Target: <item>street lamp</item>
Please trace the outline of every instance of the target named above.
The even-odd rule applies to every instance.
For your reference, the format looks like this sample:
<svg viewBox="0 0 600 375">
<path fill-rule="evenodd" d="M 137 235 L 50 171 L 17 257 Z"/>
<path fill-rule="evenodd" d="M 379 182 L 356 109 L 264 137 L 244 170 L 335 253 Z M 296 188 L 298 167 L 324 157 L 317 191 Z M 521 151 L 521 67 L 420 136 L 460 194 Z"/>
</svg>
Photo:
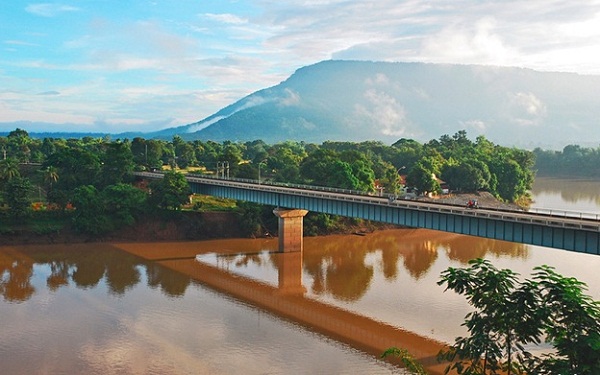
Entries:
<svg viewBox="0 0 600 375">
<path fill-rule="evenodd" d="M 258 163 L 258 184 L 261 184 L 261 176 L 260 172 L 261 164 L 262 164 L 268 159 L 265 159 L 263 160 Z"/>
</svg>

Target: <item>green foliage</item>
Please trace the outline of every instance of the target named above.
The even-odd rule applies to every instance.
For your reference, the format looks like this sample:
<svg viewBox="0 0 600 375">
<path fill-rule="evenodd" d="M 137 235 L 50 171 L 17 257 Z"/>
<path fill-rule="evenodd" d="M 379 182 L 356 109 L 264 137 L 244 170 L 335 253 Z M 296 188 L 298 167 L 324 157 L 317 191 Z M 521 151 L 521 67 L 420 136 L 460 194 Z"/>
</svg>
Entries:
<svg viewBox="0 0 600 375">
<path fill-rule="evenodd" d="M 203 195 L 194 194 L 192 197 L 192 206 L 194 210 L 201 211 L 209 211 L 213 212 L 218 211 L 228 211 L 226 212 L 234 211 L 239 206 L 236 204 L 236 200 Z"/>
<path fill-rule="evenodd" d="M 150 199 L 150 203 L 161 208 L 178 210 L 183 205 L 187 203 L 191 194 L 191 189 L 183 174 L 175 171 L 171 171 L 164 174 L 163 178 L 161 180 L 153 181 L 150 185 L 151 192 Z"/>
<path fill-rule="evenodd" d="M 306 157 L 300 165 L 300 173 L 305 179 L 307 183 L 323 186 L 327 186 L 345 189 L 367 191 L 371 191 L 373 187 L 374 173 L 367 158 L 364 154 L 353 152 L 345 152 L 340 154 L 335 151 L 327 149 L 317 149 Z"/>
<path fill-rule="evenodd" d="M 27 215 L 29 211 L 30 202 L 28 195 L 32 188 L 31 184 L 28 178 L 18 176 L 10 179 L 4 184 L 3 195 L 4 200 L 10 209 L 10 215 L 17 219 L 21 219 Z"/>
<path fill-rule="evenodd" d="M 567 145 L 561 151 L 547 150 L 543 150 L 539 148 L 534 149 L 533 153 L 535 157 L 535 166 L 539 175 L 563 177 L 575 177 L 596 178 L 600 177 L 600 147 L 592 148 L 587 148 L 576 145 Z"/>
<path fill-rule="evenodd" d="M 427 375 L 426 371 L 420 363 L 404 348 L 399 348 L 393 347 L 386 350 L 381 356 L 383 358 L 389 357 L 391 356 L 399 358 L 402 362 L 407 370 L 413 374 L 420 375 Z"/>
<path fill-rule="evenodd" d="M 445 284 L 448 289 L 465 296 L 475 310 L 466 316 L 464 324 L 471 336 L 457 338 L 453 346 L 440 352 L 439 358 L 450 362 L 445 372 L 455 371 L 459 374 L 596 374 L 600 371 L 600 308 L 597 302 L 583 294 L 584 284 L 572 278 L 563 277 L 547 266 L 535 267 L 532 279 L 520 281 L 517 274 L 509 270 L 497 270 L 489 261 L 477 259 L 470 262 L 470 268 L 462 269 L 449 268 L 443 272 L 439 285 Z M 540 358 L 533 355 L 526 350 L 527 345 L 538 344 L 544 339 L 556 349 Z"/>
<path fill-rule="evenodd" d="M 240 225 L 241 229 L 245 235 L 252 236 L 260 236 L 262 231 L 262 209 L 261 205 L 249 202 L 241 202 L 238 206 L 239 220 Z"/>
<path fill-rule="evenodd" d="M 500 198 L 513 202 L 517 200 L 520 197 L 526 194 L 531 187 L 533 180 L 532 174 L 526 170 L 513 159 L 507 158 L 493 160 L 490 169 L 497 179 L 497 188 L 496 192 Z"/>
<path fill-rule="evenodd" d="M 420 162 L 412 168 L 408 174 L 406 179 L 409 186 L 417 188 L 419 192 L 431 192 L 436 193 L 440 191 L 440 187 L 439 182 L 435 179 L 435 174 L 431 166 L 426 163 Z"/>
<path fill-rule="evenodd" d="M 537 267 L 533 277 L 538 283 L 543 295 L 542 308 L 550 323 L 546 328 L 546 340 L 552 343 L 557 352 L 555 356 L 546 356 L 536 368 L 537 373 L 560 374 L 600 374 L 600 303 L 583 293 L 587 288 L 586 284 L 574 278 L 565 277 L 558 274 L 550 266 Z"/>
<path fill-rule="evenodd" d="M 100 154 L 89 151 L 79 148 L 64 148 L 49 156 L 43 166 L 44 168 L 53 167 L 57 170 L 57 174 L 59 178 L 53 186 L 54 190 L 61 191 L 68 196 L 77 187 L 96 183 L 101 169 Z M 65 202 L 55 202 L 59 204 Z"/>
<path fill-rule="evenodd" d="M 18 165 L 18 160 L 13 158 L 8 158 L 6 159 L 0 160 L 0 181 L 7 181 L 20 176 L 19 166 Z"/>
<path fill-rule="evenodd" d="M 408 187 L 414 187 L 423 192 L 439 192 L 439 185 L 436 176 L 446 181 L 452 190 L 473 191 L 484 189 L 505 200 L 515 201 L 526 195 L 532 186 L 534 154 L 527 151 L 496 146 L 480 135 L 473 143 L 462 129 L 452 136 L 445 135 L 424 144 L 408 139 L 401 139 L 390 146 L 374 141 L 358 142 L 324 142 L 320 145 L 289 141 L 269 146 L 260 140 L 242 143 L 227 141 L 222 143 L 197 141 L 189 142 L 177 136 L 170 141 L 135 138 L 131 142 L 127 140 L 111 142 L 109 138 L 55 139 L 47 138 L 42 141 L 30 138 L 26 131 L 17 128 L 6 137 L 0 137 L 0 190 L 4 190 L 2 184 L 12 178 L 22 174 L 25 167 L 22 162 L 34 160 L 42 163 L 38 179 L 31 178 L 31 182 L 38 187 L 38 195 L 64 208 L 72 201 L 75 188 L 91 185 L 101 190 L 106 186 L 129 182 L 131 170 L 162 168 L 164 164 L 205 167 L 208 172 L 215 172 L 218 162 L 228 162 L 230 177 L 257 179 L 260 171 L 263 180 L 284 183 L 310 184 L 370 192 L 375 190 L 375 180 L 389 194 L 399 194 L 399 173 L 408 174 Z M 156 184 L 151 185 L 154 205 L 176 209 L 187 202 L 189 192 L 182 181 L 179 187 Z M 566 147 L 563 153 L 572 163 L 581 162 L 581 157 L 591 157 L 593 153 L 579 147 Z"/>
<path fill-rule="evenodd" d="M 106 146 L 106 150 L 102 157 L 102 164 L 99 179 L 102 186 L 106 186 L 129 181 L 134 168 L 133 156 L 129 142 L 113 142 Z"/>
<path fill-rule="evenodd" d="M 307 236 L 315 236 L 332 231 L 337 227 L 337 217 L 325 213 L 309 212 L 304 219 L 304 234 Z"/>
<path fill-rule="evenodd" d="M 135 222 L 135 217 L 145 208 L 146 193 L 130 185 L 124 184 L 108 185 L 104 190 L 98 191 L 93 185 L 87 185 L 76 188 L 73 195 L 72 202 L 76 210 L 73 221 L 75 229 L 82 233 L 96 236 L 108 233 L 124 226 L 131 225 Z"/>
<path fill-rule="evenodd" d="M 490 186 L 490 182 L 491 174 L 486 164 L 476 161 L 471 162 L 466 162 L 456 165 L 447 164 L 443 169 L 441 177 L 442 179 L 456 190 L 462 192 L 475 192 L 482 189 L 488 189 Z"/>
</svg>

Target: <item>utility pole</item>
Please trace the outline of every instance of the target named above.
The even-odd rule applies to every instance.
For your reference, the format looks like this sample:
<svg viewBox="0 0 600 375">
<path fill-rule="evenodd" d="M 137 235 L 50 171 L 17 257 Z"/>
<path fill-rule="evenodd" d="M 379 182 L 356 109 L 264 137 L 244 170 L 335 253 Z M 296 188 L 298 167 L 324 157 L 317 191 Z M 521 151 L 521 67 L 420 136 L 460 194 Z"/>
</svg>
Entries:
<svg viewBox="0 0 600 375">
<path fill-rule="evenodd" d="M 225 172 L 227 176 L 227 179 L 229 179 L 229 162 L 227 161 L 217 161 L 217 177 L 225 178 Z"/>
</svg>

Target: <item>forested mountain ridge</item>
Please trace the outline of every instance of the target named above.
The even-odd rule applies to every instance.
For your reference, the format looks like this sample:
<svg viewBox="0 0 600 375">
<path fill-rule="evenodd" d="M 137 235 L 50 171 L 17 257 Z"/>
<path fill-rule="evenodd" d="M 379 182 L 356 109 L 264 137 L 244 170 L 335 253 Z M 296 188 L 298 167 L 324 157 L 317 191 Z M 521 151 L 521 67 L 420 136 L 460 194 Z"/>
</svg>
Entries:
<svg viewBox="0 0 600 375">
<path fill-rule="evenodd" d="M 340 141 L 354 141 L 375 140 L 391 143 L 400 138 L 409 138 L 422 141 L 453 133 L 458 129 L 465 129 L 471 134 L 482 135 L 494 142 L 531 149 L 536 147 L 561 149 L 568 144 L 595 145 L 600 139 L 600 96 L 596 95 L 600 88 L 600 76 L 586 76 L 569 73 L 541 72 L 522 68 L 414 63 L 397 63 L 354 61 L 324 61 L 298 70 L 286 80 L 275 86 L 255 92 L 199 122 L 145 135 L 167 139 L 178 133 L 186 140 L 241 141 L 260 139 L 270 143 L 291 140 L 320 143 L 327 140 Z"/>
</svg>

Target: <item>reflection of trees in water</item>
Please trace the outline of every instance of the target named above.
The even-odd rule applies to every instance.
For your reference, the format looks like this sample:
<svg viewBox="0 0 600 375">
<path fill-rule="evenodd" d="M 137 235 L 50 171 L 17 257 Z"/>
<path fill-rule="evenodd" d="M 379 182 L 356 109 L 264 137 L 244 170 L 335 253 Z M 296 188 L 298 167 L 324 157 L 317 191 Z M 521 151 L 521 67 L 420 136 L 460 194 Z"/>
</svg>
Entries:
<svg viewBox="0 0 600 375">
<path fill-rule="evenodd" d="M 442 252 L 451 260 L 467 263 L 471 259 L 490 255 L 526 258 L 528 254 L 527 245 L 418 229 L 405 229 L 376 232 L 363 237 L 357 235 L 305 238 L 304 269 L 314 280 L 311 290 L 317 294 L 329 293 L 335 298 L 346 301 L 352 301 L 361 298 L 369 288 L 374 276 L 375 268 L 381 269 L 386 280 L 393 280 L 405 270 L 413 279 L 419 279 L 426 274 Z M 161 291 L 170 296 L 182 296 L 190 282 L 190 278 L 153 262 L 149 262 L 109 245 L 77 245 L 66 250 L 59 247 L 45 246 L 29 247 L 21 252 L 8 249 L 0 250 L 0 292 L 5 300 L 17 302 L 29 299 L 35 291 L 30 281 L 34 264 L 47 264 L 51 272 L 47 280 L 47 288 L 54 291 L 71 282 L 78 288 L 93 288 L 104 279 L 111 293 L 121 295 L 141 281 L 140 267 L 145 267 L 149 287 L 160 287 Z M 263 267 L 267 262 L 278 268 L 274 254 L 255 252 L 255 253 L 218 258 L 237 266 L 244 266 L 253 263 Z M 376 267 L 365 261 L 370 254 L 378 254 Z"/>
<path fill-rule="evenodd" d="M 259 267 L 265 266 L 266 264 L 270 264 L 277 269 L 277 264 L 276 260 L 273 255 L 266 251 L 262 251 L 260 252 L 254 252 L 234 254 L 229 254 L 217 255 L 221 266 L 226 266 L 225 268 L 229 269 L 228 265 L 236 268 L 245 267 L 251 264 L 253 264 Z"/>
<path fill-rule="evenodd" d="M 402 271 L 401 265 L 411 277 L 418 280 L 428 273 L 442 250 L 449 259 L 465 263 L 472 259 L 488 255 L 505 256 L 525 259 L 528 255 L 527 245 L 468 236 L 456 235 L 433 231 L 412 229 L 375 232 L 364 237 L 356 236 L 325 237 L 316 239 L 314 245 L 309 245 L 311 240 L 307 239 L 305 244 L 304 269 L 315 279 L 311 289 L 315 294 L 331 293 L 334 298 L 342 300 L 356 300 L 366 293 L 372 280 L 374 271 L 373 267 L 365 263 L 366 256 L 376 252 L 382 254 L 378 264 L 386 280 L 395 280 Z"/>
<path fill-rule="evenodd" d="M 336 298 L 346 301 L 358 300 L 368 289 L 374 273 L 373 267 L 365 264 L 365 258 L 368 253 L 367 248 L 361 245 L 361 241 L 354 241 L 351 235 L 343 237 L 336 237 L 334 242 L 325 237 L 318 253 L 305 254 L 304 261 L 304 269 L 314 278 L 314 283 L 311 288 L 315 294 L 330 293 Z"/>
<path fill-rule="evenodd" d="M 438 245 L 433 241 L 426 241 L 420 245 L 422 246 L 416 246 L 416 244 L 408 242 L 406 247 L 402 248 L 401 256 L 403 257 L 404 261 L 403 260 L 404 267 L 413 278 L 417 280 L 426 275 L 428 271 L 438 257 Z"/>
<path fill-rule="evenodd" d="M 325 283 L 328 291 L 339 299 L 345 301 L 353 301 L 358 299 L 364 295 L 372 279 L 374 272 L 372 266 L 366 266 L 364 260 L 366 253 L 360 254 L 352 252 L 348 252 L 344 255 L 334 257 L 327 267 L 325 273 Z"/>
<path fill-rule="evenodd" d="M 70 276 L 70 265 L 65 261 L 51 261 L 50 264 L 51 273 L 47 279 L 47 286 L 51 291 L 55 291 L 64 285 L 68 284 Z"/>
<path fill-rule="evenodd" d="M 562 200 L 571 203 L 576 203 L 580 201 L 589 201 L 594 202 L 600 207 L 600 191 L 598 188 L 599 181 L 595 180 L 558 179 L 548 178 L 538 178 L 535 182 L 533 192 L 535 194 L 545 194 L 560 195 Z"/>
<path fill-rule="evenodd" d="M 137 268 L 138 263 L 136 258 L 134 256 L 126 254 L 118 254 L 112 251 L 108 256 L 105 266 L 106 266 L 106 282 L 111 293 L 118 295 L 122 295 L 129 289 L 136 285 L 140 280 L 140 274 Z"/>
<path fill-rule="evenodd" d="M 165 294 L 172 297 L 176 297 L 183 296 L 190 283 L 190 277 L 154 263 L 148 263 L 146 266 L 146 271 L 148 286 L 154 289 L 160 286 L 160 290 Z"/>
<path fill-rule="evenodd" d="M 17 253 L 10 254 L 0 253 L 0 292 L 6 301 L 11 302 L 22 302 L 28 300 L 33 294 L 35 290 L 30 281 L 33 274 L 33 267 L 34 261 Z"/>
<path fill-rule="evenodd" d="M 55 291 L 72 281 L 76 287 L 85 289 L 94 287 L 104 278 L 111 294 L 121 295 L 141 281 L 139 267 L 145 267 L 148 275 L 148 283 L 151 287 L 160 285 L 161 291 L 170 296 L 178 296 L 183 294 L 190 282 L 190 278 L 169 269 L 160 266 L 152 262 L 148 262 L 129 254 L 108 246 L 93 248 L 85 245 L 67 250 L 63 250 L 58 247 L 51 247 L 37 246 L 24 248 L 22 252 L 12 251 L 4 249 L 0 250 L 0 292 L 6 301 L 19 302 L 27 300 L 34 294 L 35 290 L 31 284 L 34 264 L 48 265 L 50 273 L 46 281 L 49 290 Z"/>
<path fill-rule="evenodd" d="M 529 255 L 528 246 L 524 244 L 467 236 L 459 236 L 448 241 L 441 242 L 440 245 L 445 248 L 446 254 L 449 259 L 466 264 L 470 260 L 477 258 L 483 258 L 487 255 L 503 256 L 507 256 L 511 258 L 520 258 L 527 259 Z"/>
<path fill-rule="evenodd" d="M 104 276 L 105 272 L 104 262 L 102 260 L 99 252 L 87 252 L 86 256 L 78 259 L 73 262 L 76 264 L 75 269 L 72 275 L 72 279 L 78 287 L 83 289 L 92 288 L 96 286 Z"/>
</svg>

